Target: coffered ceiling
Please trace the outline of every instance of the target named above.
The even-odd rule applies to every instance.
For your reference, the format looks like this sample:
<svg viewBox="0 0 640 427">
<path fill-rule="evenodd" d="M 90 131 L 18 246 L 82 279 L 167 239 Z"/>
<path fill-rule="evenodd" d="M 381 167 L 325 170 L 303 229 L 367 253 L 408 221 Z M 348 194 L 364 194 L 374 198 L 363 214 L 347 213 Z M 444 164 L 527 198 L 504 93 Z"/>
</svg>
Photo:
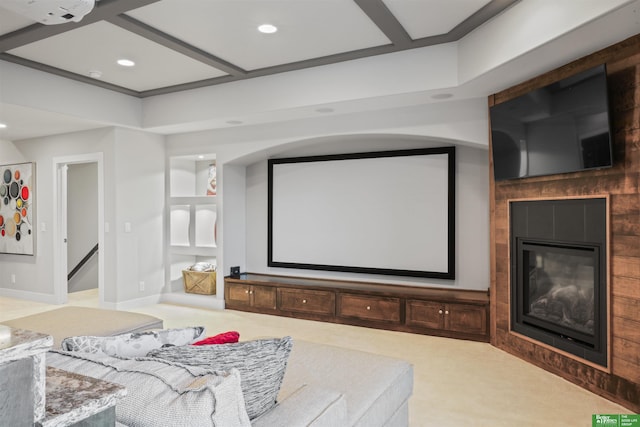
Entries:
<svg viewBox="0 0 640 427">
<path fill-rule="evenodd" d="M 640 31 L 640 0 L 167 0 L 97 0 L 94 9 L 78 21 L 46 26 L 6 8 L 11 2 L 59 5 L 63 0 L 0 0 L 0 140 L 17 141 L 102 127 L 126 127 L 166 135 L 215 130 L 243 140 L 268 129 L 295 133 L 311 124 L 320 129 L 342 130 L 363 122 L 362 128 L 384 127 L 433 136 L 443 129 L 470 130 L 463 118 L 450 127 L 441 117 L 483 110 L 486 96 L 630 37 Z M 485 132 L 468 132 L 458 138 L 485 146 Z M 268 35 L 257 30 L 261 24 L 273 24 L 278 30 Z M 136 62 L 134 67 L 121 67 L 115 61 L 125 58 Z"/>
<path fill-rule="evenodd" d="M 99 0 L 92 11 L 80 21 L 56 25 L 43 25 L 0 7 L 0 59 L 34 68 L 142 98 L 155 95 L 179 91 L 409 49 L 456 41 L 512 5 L 516 0 Z M 266 34 L 257 31 L 261 24 L 275 25 L 276 33 Z M 116 61 L 123 58 L 135 61 L 134 67 L 119 66 Z"/>
</svg>

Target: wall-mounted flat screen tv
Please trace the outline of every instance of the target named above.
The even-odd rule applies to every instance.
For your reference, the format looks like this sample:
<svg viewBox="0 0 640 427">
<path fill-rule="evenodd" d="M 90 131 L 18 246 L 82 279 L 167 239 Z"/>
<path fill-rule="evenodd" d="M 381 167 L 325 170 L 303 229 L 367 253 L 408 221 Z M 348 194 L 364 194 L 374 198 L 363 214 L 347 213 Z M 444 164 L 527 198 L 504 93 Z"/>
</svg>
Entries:
<svg viewBox="0 0 640 427">
<path fill-rule="evenodd" d="M 490 107 L 490 113 L 494 177 L 496 181 L 519 178 L 556 174 L 611 167 L 613 163 L 606 70 L 604 63 L 507 101 Z"/>
</svg>

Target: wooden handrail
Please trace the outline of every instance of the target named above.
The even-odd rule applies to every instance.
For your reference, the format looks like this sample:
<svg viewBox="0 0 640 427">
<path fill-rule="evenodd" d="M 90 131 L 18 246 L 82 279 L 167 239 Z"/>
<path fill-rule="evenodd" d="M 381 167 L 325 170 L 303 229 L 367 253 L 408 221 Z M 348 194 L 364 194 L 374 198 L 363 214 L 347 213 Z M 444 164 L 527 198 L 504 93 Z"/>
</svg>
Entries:
<svg viewBox="0 0 640 427">
<path fill-rule="evenodd" d="M 81 269 L 98 250 L 99 246 L 97 243 L 85 256 L 72 270 L 68 275 L 67 280 L 69 280 Z"/>
</svg>

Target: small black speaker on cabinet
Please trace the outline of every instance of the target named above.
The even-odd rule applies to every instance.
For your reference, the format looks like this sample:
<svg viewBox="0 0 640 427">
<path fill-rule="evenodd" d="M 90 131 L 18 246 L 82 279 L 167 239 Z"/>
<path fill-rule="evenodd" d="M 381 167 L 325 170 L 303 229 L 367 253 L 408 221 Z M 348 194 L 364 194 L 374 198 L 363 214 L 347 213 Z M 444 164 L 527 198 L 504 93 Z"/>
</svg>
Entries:
<svg viewBox="0 0 640 427">
<path fill-rule="evenodd" d="M 233 278 L 239 278 L 240 276 L 240 267 L 238 266 L 234 266 L 230 268 L 230 277 Z"/>
</svg>

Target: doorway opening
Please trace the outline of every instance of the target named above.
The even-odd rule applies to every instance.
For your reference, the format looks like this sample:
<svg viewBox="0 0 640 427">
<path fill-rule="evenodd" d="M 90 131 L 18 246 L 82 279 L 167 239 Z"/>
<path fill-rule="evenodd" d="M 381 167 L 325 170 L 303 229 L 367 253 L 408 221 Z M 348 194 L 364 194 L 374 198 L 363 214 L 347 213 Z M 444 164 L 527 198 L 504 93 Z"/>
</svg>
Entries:
<svg viewBox="0 0 640 427">
<path fill-rule="evenodd" d="M 55 300 L 59 304 L 65 304 L 68 299 L 68 292 L 98 287 L 99 304 L 104 306 L 104 194 L 103 161 L 102 153 L 91 153 L 75 156 L 57 157 L 53 159 L 54 167 L 54 281 Z"/>
<path fill-rule="evenodd" d="M 77 163 L 68 165 L 67 176 L 67 265 L 68 293 L 76 292 L 98 288 L 98 259 L 97 255 L 100 248 L 98 242 L 98 231 L 97 162 Z"/>
</svg>

